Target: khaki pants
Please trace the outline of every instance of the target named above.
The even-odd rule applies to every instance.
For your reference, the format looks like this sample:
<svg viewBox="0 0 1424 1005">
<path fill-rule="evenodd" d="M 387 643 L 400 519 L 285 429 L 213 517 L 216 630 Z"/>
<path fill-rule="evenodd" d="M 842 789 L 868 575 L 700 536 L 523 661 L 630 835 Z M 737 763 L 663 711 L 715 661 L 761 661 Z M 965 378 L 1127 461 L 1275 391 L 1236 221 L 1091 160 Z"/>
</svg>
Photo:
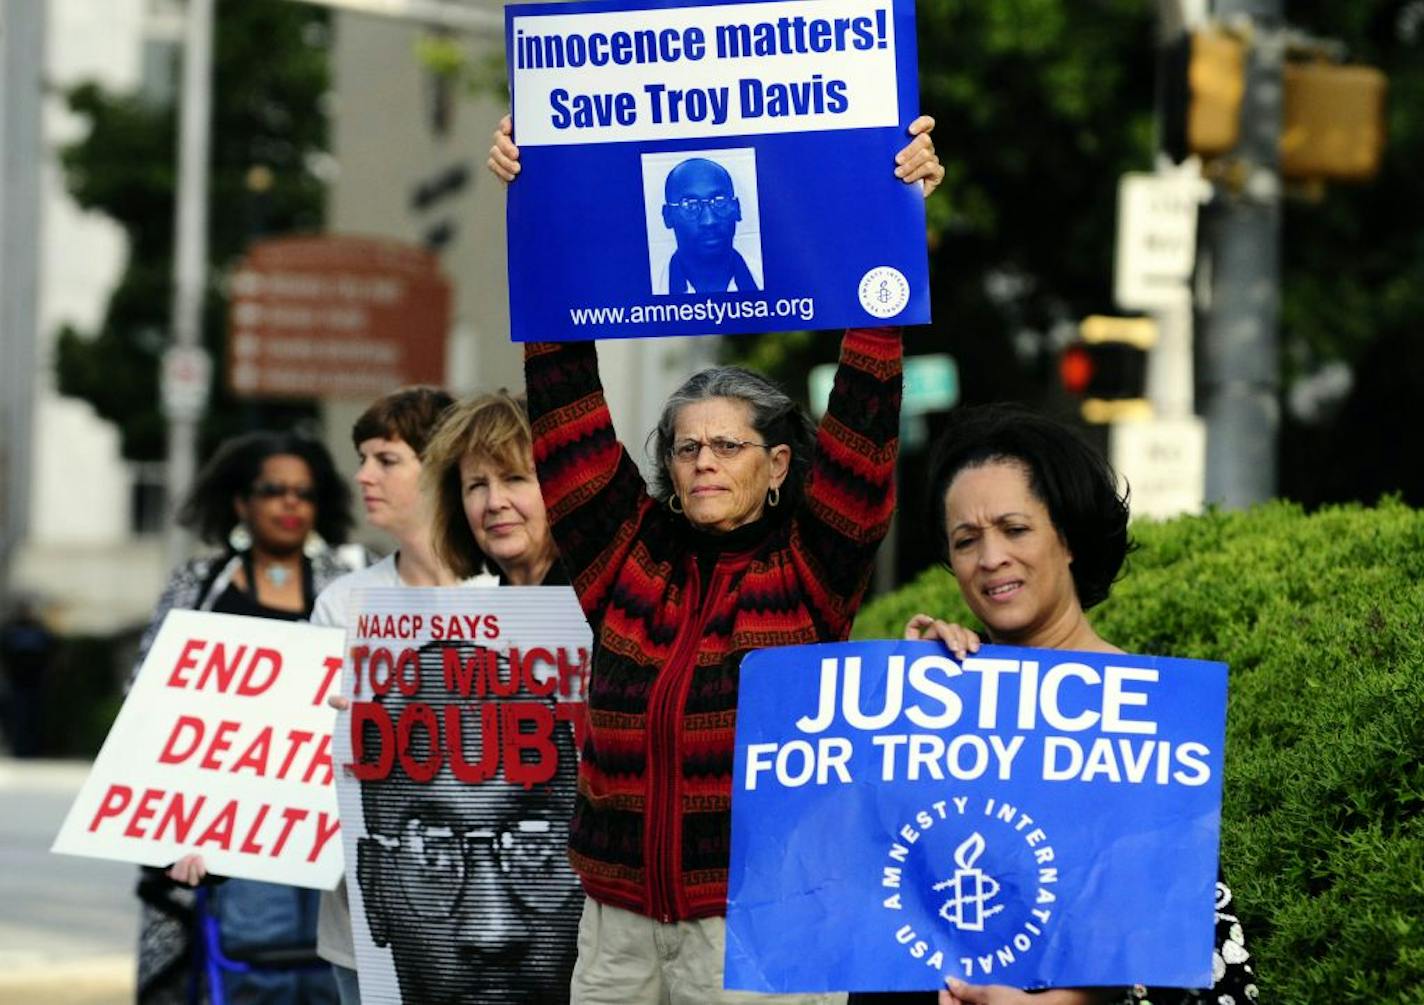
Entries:
<svg viewBox="0 0 1424 1005">
<path fill-rule="evenodd" d="M 578 955 L 572 977 L 571 1005 L 736 1005 L 756 1003 L 777 1003 L 781 1005 L 845 1005 L 845 994 L 766 995 L 723 989 L 725 919 L 718 917 L 667 924 L 586 898 L 578 931 Z"/>
</svg>

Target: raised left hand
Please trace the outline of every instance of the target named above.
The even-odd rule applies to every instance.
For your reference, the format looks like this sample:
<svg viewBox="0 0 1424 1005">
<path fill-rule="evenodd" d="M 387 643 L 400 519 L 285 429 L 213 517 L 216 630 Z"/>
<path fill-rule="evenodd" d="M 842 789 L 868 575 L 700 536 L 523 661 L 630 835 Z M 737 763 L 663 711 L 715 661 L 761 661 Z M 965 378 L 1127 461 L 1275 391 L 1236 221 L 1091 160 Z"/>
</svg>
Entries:
<svg viewBox="0 0 1424 1005">
<path fill-rule="evenodd" d="M 911 123 L 908 131 L 913 139 L 897 153 L 895 175 L 907 183 L 918 181 L 923 181 L 923 193 L 926 199 L 943 180 L 946 172 L 936 153 L 931 136 L 935 123 L 931 116 L 921 115 Z"/>
</svg>

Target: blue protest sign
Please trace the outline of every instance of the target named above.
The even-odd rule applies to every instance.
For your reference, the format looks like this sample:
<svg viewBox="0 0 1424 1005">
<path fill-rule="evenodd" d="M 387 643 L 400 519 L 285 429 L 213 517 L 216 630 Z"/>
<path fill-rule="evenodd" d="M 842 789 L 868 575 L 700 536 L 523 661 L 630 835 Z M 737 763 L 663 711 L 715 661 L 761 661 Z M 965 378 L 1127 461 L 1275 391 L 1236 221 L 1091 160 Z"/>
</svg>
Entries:
<svg viewBox="0 0 1424 1005">
<path fill-rule="evenodd" d="M 738 707 L 725 971 L 727 987 L 765 992 L 933 989 L 948 977 L 1023 987 L 1152 985 L 1207 988 L 1211 977 L 1226 688 L 1225 664 L 1177 659 L 988 646 L 957 663 L 939 643 L 869 642 L 769 649 L 751 654 L 742 664 Z"/>
<path fill-rule="evenodd" d="M 681 4 L 658 0 L 600 0 L 580 3 L 510 5 L 506 10 L 506 47 L 521 174 L 509 190 L 507 215 L 511 320 L 513 340 L 567 340 L 923 323 L 930 320 L 923 203 L 919 186 L 905 185 L 893 176 L 894 159 L 918 110 L 913 0 L 790 0 Z"/>
</svg>

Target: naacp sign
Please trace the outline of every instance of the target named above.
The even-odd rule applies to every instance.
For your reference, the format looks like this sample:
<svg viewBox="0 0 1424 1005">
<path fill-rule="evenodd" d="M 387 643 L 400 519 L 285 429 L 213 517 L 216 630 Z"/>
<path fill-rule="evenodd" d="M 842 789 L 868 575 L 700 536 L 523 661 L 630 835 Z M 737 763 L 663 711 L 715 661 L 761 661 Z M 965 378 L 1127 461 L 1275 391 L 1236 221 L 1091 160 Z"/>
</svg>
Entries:
<svg viewBox="0 0 1424 1005">
<path fill-rule="evenodd" d="M 932 989 L 949 977 L 1024 987 L 1153 985 L 1187 987 L 1210 986 L 1226 687 L 1224 664 L 1165 658 L 988 646 L 958 662 L 938 643 L 870 641 L 754 652 L 742 665 L 733 788 L 733 838 L 727 922 L 726 986 L 768 992 Z"/>
<path fill-rule="evenodd" d="M 567 859 L 567 837 L 577 778 L 577 740 L 583 725 L 583 680 L 591 641 L 587 624 L 570 587 L 509 587 L 493 589 L 369 589 L 356 592 L 348 631 L 343 682 L 354 703 L 339 719 L 334 746 L 347 861 L 347 884 L 362 1001 L 372 1003 L 567 1001 L 582 896 Z"/>
<path fill-rule="evenodd" d="M 923 206 L 919 189 L 899 183 L 891 169 L 918 106 L 913 0 L 803 0 L 686 4 L 655 0 L 597 0 L 580 3 L 507 6 L 506 37 L 514 126 L 523 170 L 509 191 L 508 228 L 512 333 L 516 341 L 763 331 L 929 321 Z"/>
</svg>

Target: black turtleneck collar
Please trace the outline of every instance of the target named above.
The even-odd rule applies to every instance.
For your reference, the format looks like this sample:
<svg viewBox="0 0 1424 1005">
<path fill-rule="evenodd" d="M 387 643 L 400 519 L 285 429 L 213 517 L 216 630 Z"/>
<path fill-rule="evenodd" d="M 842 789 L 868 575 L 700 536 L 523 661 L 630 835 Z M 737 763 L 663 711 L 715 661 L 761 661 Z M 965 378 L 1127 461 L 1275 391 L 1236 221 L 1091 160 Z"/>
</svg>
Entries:
<svg viewBox="0 0 1424 1005">
<path fill-rule="evenodd" d="M 727 532 L 718 532 L 699 529 L 683 518 L 684 531 L 694 550 L 700 553 L 734 553 L 747 550 L 760 544 L 780 521 L 773 515 L 764 510 L 761 516 L 755 520 Z"/>
<path fill-rule="evenodd" d="M 718 532 L 703 530 L 694 526 L 683 517 L 679 519 L 681 531 L 696 557 L 699 574 L 704 584 L 708 581 L 719 557 L 725 554 L 734 554 L 751 550 L 764 542 L 785 519 L 786 508 L 764 509 L 762 515 L 755 520 L 727 532 Z"/>
</svg>

